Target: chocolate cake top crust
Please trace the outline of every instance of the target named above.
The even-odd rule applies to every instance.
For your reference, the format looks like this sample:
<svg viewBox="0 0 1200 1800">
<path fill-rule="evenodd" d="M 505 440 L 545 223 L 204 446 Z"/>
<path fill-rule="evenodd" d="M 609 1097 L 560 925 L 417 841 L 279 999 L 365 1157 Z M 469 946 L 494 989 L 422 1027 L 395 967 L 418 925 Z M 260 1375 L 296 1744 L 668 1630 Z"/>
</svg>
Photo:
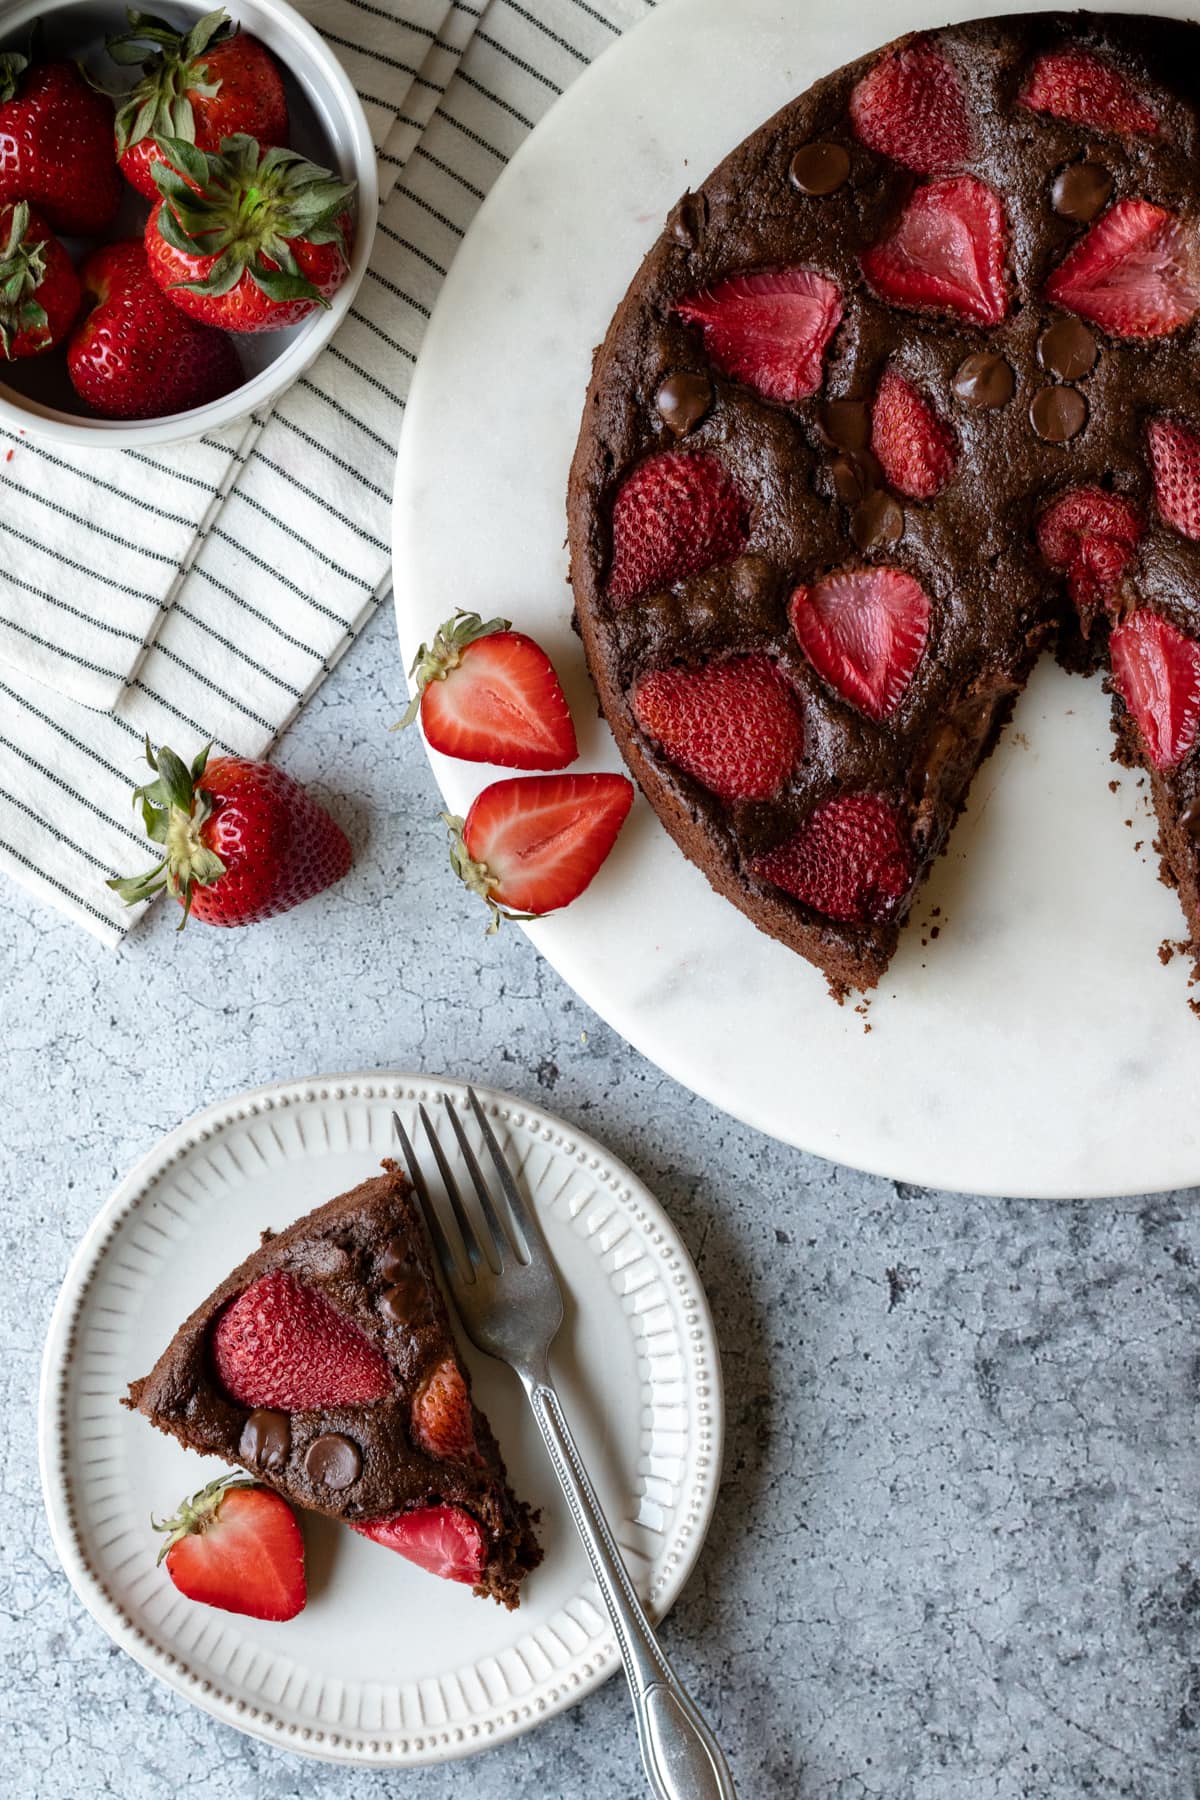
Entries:
<svg viewBox="0 0 1200 1800">
<path fill-rule="evenodd" d="M 1200 27 L 1174 20 L 1074 13 L 987 19 L 905 39 L 828 76 L 780 111 L 678 204 L 631 285 L 596 356 L 567 498 L 576 617 L 602 707 L 631 770 L 680 846 L 751 920 L 822 967 L 836 991 L 874 985 L 894 950 L 901 922 L 1044 645 L 1082 672 L 1119 664 L 1113 702 L 1118 756 L 1150 770 L 1171 883 L 1178 884 L 1195 933 L 1197 837 L 1177 823 L 1200 794 L 1194 743 L 1200 692 L 1200 411 L 1193 374 L 1200 337 Z M 665 671 L 695 674 L 740 658 L 767 658 L 799 719 L 801 748 L 772 792 L 731 795 L 655 729 L 644 683 Z M 924 597 L 914 664 L 878 706 L 830 668 L 799 615 L 834 592 L 820 583 L 876 571 L 908 578 Z M 775 392 L 728 337 L 731 285 L 780 280 L 809 281 L 828 313 L 815 342 L 812 391 Z M 890 846 L 887 880 L 855 889 L 855 870 L 828 873 L 846 838 L 828 829 L 816 855 L 810 835 L 825 806 L 869 795 L 871 830 Z M 662 563 L 663 519 L 687 503 L 664 491 L 667 456 L 676 475 L 709 481 L 688 555 Z M 1154 421 L 1196 432 L 1196 510 L 1165 497 L 1187 445 L 1164 476 L 1153 443 Z M 972 292 L 940 302 L 906 262 L 922 229 Z M 613 545 L 633 517 L 656 573 L 630 583 Z M 1074 514 L 1050 509 L 1081 492 L 1108 509 L 1082 551 Z M 914 407 L 925 435 L 923 467 L 895 460 Z M 1167 623 L 1137 640 L 1109 641 L 1136 611 Z M 1134 317 L 1148 290 L 1157 315 Z"/>
<path fill-rule="evenodd" d="M 527 1506 L 510 1493 L 499 1448 L 484 1415 L 471 1403 L 477 1456 L 434 1458 L 413 1441 L 413 1400 L 434 1370 L 452 1360 L 469 1391 L 469 1376 L 458 1355 L 408 1182 L 394 1162 L 384 1161 L 383 1172 L 265 1239 L 184 1321 L 148 1376 L 131 1383 L 126 1403 L 189 1447 L 239 1465 L 295 1504 L 355 1524 L 441 1503 L 462 1507 L 483 1528 L 489 1549 L 478 1591 L 515 1606 L 519 1582 L 541 1559 Z M 225 1309 L 261 1278 L 282 1273 L 318 1294 L 382 1353 L 392 1380 L 385 1396 L 367 1403 L 291 1411 L 240 1404 L 224 1390 L 214 1364 L 213 1330 Z"/>
</svg>

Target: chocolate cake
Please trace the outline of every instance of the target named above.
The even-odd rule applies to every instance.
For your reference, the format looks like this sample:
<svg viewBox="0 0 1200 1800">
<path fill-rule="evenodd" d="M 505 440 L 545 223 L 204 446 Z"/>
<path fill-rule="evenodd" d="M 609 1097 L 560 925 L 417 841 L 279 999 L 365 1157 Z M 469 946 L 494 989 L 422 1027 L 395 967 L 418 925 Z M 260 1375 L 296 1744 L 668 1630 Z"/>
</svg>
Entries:
<svg viewBox="0 0 1200 1800">
<path fill-rule="evenodd" d="M 389 1160 L 382 1173 L 265 1239 L 185 1321 L 148 1376 L 132 1383 L 125 1403 L 189 1447 L 239 1465 L 294 1504 L 330 1515 L 429 1568 L 514 1607 L 522 1578 L 541 1561 L 528 1507 L 513 1496 L 489 1422 L 472 1402 L 407 1180 Z"/>
<path fill-rule="evenodd" d="M 1178 887 L 1194 943 L 1199 928 L 1200 772 L 1200 404 L 1193 379 L 1200 307 L 1200 27 L 1167 19 L 1075 13 L 997 18 L 907 37 L 824 78 L 772 118 L 677 205 L 630 287 L 596 356 L 569 487 L 569 539 L 577 621 L 603 709 L 631 771 L 680 847 L 751 920 L 822 968 L 835 992 L 874 986 L 893 954 L 902 922 L 1044 647 L 1071 670 L 1106 672 L 1119 761 L 1147 771 L 1160 824 L 1164 879 Z"/>
</svg>

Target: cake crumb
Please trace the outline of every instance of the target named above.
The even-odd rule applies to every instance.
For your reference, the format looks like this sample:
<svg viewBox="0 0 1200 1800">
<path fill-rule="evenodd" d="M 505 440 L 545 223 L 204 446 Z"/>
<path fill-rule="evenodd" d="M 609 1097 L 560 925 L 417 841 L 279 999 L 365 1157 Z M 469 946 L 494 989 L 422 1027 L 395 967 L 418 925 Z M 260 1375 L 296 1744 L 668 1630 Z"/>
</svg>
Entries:
<svg viewBox="0 0 1200 1800">
<path fill-rule="evenodd" d="M 941 907 L 939 905 L 933 907 L 931 916 L 935 919 L 938 919 L 941 915 Z"/>
<path fill-rule="evenodd" d="M 1190 948 L 1189 940 L 1172 940 L 1164 937 L 1158 948 L 1157 954 L 1160 961 L 1164 966 L 1168 965 L 1175 955 L 1187 953 Z"/>
<path fill-rule="evenodd" d="M 1121 784 L 1118 779 L 1112 779 L 1108 784 L 1108 788 L 1110 792 L 1115 794 L 1118 791 Z"/>
<path fill-rule="evenodd" d="M 930 928 L 930 936 L 931 940 L 936 940 L 940 934 L 940 926 L 935 925 Z"/>
</svg>

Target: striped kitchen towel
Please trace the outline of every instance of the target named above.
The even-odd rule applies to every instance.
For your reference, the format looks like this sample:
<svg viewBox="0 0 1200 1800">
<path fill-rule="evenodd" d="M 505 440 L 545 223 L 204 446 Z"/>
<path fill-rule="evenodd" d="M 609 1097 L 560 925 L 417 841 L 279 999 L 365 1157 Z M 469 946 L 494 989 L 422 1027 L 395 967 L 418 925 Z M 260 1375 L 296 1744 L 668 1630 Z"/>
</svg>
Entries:
<svg viewBox="0 0 1200 1800">
<path fill-rule="evenodd" d="M 105 889 L 105 877 L 145 851 L 128 796 L 144 735 L 188 751 L 211 737 L 219 748 L 257 756 L 267 751 L 387 594 L 392 472 L 405 398 L 426 322 L 458 241 L 505 162 L 570 80 L 655 0 L 377 0 L 309 0 L 306 9 L 342 55 L 371 112 L 387 194 L 371 269 L 338 338 L 266 418 L 165 453 L 114 453 L 85 467 L 22 436 L 0 467 L 0 566 L 26 584 L 0 590 L 0 868 L 114 944 L 135 918 Z"/>
</svg>

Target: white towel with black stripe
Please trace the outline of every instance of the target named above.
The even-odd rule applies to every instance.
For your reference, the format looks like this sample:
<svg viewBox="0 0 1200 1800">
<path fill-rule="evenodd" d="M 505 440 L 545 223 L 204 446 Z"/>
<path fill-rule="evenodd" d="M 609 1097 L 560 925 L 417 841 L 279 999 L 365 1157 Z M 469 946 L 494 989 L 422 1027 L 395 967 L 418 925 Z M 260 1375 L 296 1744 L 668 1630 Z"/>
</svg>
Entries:
<svg viewBox="0 0 1200 1800">
<path fill-rule="evenodd" d="M 426 321 L 459 240 L 501 168 L 560 91 L 654 0 L 493 0 L 484 8 L 446 0 L 309 0 L 305 9 L 334 42 L 374 106 L 386 198 L 370 272 L 337 339 L 265 419 L 153 456 L 111 452 L 100 467 L 18 439 L 0 491 L 0 868 L 113 944 L 135 919 L 107 889 L 104 878 L 140 854 L 140 830 L 128 799 L 143 736 L 189 751 L 204 741 L 251 756 L 266 752 L 388 593 L 390 492 L 404 402 Z"/>
</svg>

